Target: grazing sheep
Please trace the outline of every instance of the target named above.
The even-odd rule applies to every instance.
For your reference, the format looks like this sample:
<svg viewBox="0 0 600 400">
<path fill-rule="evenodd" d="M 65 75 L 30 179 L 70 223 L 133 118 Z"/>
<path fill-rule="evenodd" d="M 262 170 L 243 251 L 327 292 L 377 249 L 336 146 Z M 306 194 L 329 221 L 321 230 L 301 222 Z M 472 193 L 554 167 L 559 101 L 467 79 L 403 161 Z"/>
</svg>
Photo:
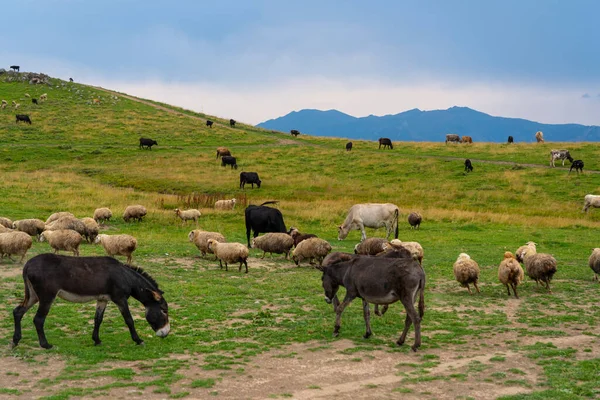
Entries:
<svg viewBox="0 0 600 400">
<path fill-rule="evenodd" d="M 0 233 L 0 254 L 2 259 L 6 254 L 11 261 L 10 255 L 20 255 L 21 257 L 19 263 L 22 263 L 24 259 L 27 252 L 32 245 L 32 241 L 31 236 L 24 232 L 15 231 L 17 232 L 12 232 Z"/>
<path fill-rule="evenodd" d="M 379 238 L 368 238 L 363 241 L 355 245 L 354 252 L 355 254 L 364 255 L 375 255 L 380 253 L 384 251 L 389 247 L 389 243 L 387 239 Z"/>
<path fill-rule="evenodd" d="M 594 280 L 599 281 L 598 276 L 600 273 L 600 248 L 594 248 L 588 260 L 590 268 L 593 270 L 594 274 Z"/>
<path fill-rule="evenodd" d="M 75 217 L 74 214 L 73 214 L 69 212 L 57 212 L 52 214 L 48 217 L 48 218 L 45 223 L 48 224 L 49 224 L 63 217 Z"/>
<path fill-rule="evenodd" d="M 31 236 L 36 236 L 39 240 L 39 235 L 45 230 L 45 226 L 44 222 L 38 219 L 26 219 L 22 220 L 18 220 L 13 222 L 12 228 L 19 231 L 24 232 Z"/>
<path fill-rule="evenodd" d="M 290 227 L 290 231 L 287 233 L 293 238 L 294 242 L 294 247 L 297 247 L 300 242 L 309 238 L 317 237 L 317 235 L 313 234 L 303 234 L 299 232 L 297 228 L 293 227 Z"/>
<path fill-rule="evenodd" d="M 279 232 L 275 233 L 267 233 L 252 239 L 252 248 L 263 250 L 263 254 L 261 258 L 264 258 L 266 253 L 277 254 L 285 254 L 285 258 L 289 259 L 289 253 L 294 244 L 293 238 L 287 233 L 282 233 Z"/>
<path fill-rule="evenodd" d="M 104 207 L 100 208 L 99 208 L 94 211 L 93 219 L 98 223 L 108 221 L 112 218 L 112 212 L 109 208 Z"/>
<path fill-rule="evenodd" d="M 128 223 L 130 219 L 138 220 L 136 221 L 141 222 L 143 217 L 147 214 L 147 211 L 145 207 L 141 205 L 131 205 L 127 207 L 126 208 L 123 215 L 123 217 L 124 221 Z"/>
<path fill-rule="evenodd" d="M 412 230 L 413 229 L 419 229 L 422 221 L 422 217 L 420 213 L 416 212 L 411 212 L 408 216 L 408 222 L 410 225 Z"/>
<path fill-rule="evenodd" d="M 223 156 L 231 156 L 231 154 L 230 150 L 225 147 L 217 147 L 216 159 Z"/>
<path fill-rule="evenodd" d="M 397 239 L 393 239 L 390 243 L 391 246 L 397 248 L 403 248 L 408 250 L 412 255 L 414 259 L 416 259 L 422 266 L 422 262 L 424 255 L 424 251 L 422 246 L 417 242 L 403 242 Z"/>
<path fill-rule="evenodd" d="M 519 247 L 515 253 L 515 257 L 518 262 L 523 263 L 525 255 L 527 252 L 531 252 L 535 253 L 536 251 L 536 243 L 532 241 L 528 241 L 525 245 Z"/>
<path fill-rule="evenodd" d="M 27 93 L 25 93 L 24 96 L 28 98 L 30 98 L 30 95 Z"/>
<path fill-rule="evenodd" d="M 47 100 L 47 93 L 43 93 L 45 94 L 40 95 L 40 97 L 39 97 L 41 101 L 43 101 Z"/>
<path fill-rule="evenodd" d="M 188 220 L 192 220 L 197 223 L 198 219 L 201 215 L 200 211 L 196 209 L 191 209 L 182 211 L 177 208 L 174 210 L 176 215 L 182 220 L 182 223 L 184 223 Z"/>
<path fill-rule="evenodd" d="M 537 131 L 539 132 L 536 132 L 535 136 L 537 143 L 542 143 L 544 142 L 543 133 L 541 131 Z"/>
<path fill-rule="evenodd" d="M 467 288 L 470 294 L 472 294 L 469 284 L 472 283 L 479 294 L 480 291 L 477 285 L 479 277 L 480 270 L 478 265 L 475 261 L 471 259 L 469 255 L 465 253 L 460 253 L 456 261 L 453 266 L 454 274 L 456 279 L 462 286 Z"/>
<path fill-rule="evenodd" d="M 86 232 L 86 225 L 82 221 L 75 217 L 69 216 L 63 216 L 57 220 L 45 225 L 45 230 L 53 230 L 70 229 L 75 231 L 79 233 L 80 235 L 85 236 Z"/>
<path fill-rule="evenodd" d="M 79 247 L 83 239 L 79 233 L 73 230 L 67 229 L 62 230 L 44 231 L 40 236 L 40 242 L 47 241 L 54 250 L 54 253 L 57 254 L 59 250 L 68 251 L 72 251 L 74 256 L 79 256 Z"/>
<path fill-rule="evenodd" d="M 13 221 L 8 218 L 4 217 L 0 217 L 0 225 L 1 225 L 7 228 L 11 228 L 12 230 L 13 225 Z"/>
<path fill-rule="evenodd" d="M 309 238 L 300 242 L 293 252 L 292 258 L 297 266 L 303 259 L 309 259 L 310 265 L 314 264 L 313 258 L 318 260 L 318 268 L 321 268 L 321 264 L 323 259 L 332 249 L 331 245 L 326 240 L 315 237 L 313 238 Z"/>
<path fill-rule="evenodd" d="M 228 200 L 217 200 L 215 203 L 214 207 L 215 209 L 228 210 L 233 210 L 235 206 L 237 200 L 235 198 Z"/>
<path fill-rule="evenodd" d="M 127 257 L 127 264 L 132 264 L 132 253 L 137 249 L 137 240 L 132 236 L 125 234 L 111 235 L 99 234 L 94 241 L 95 244 L 101 243 L 108 256 L 120 255 Z"/>
<path fill-rule="evenodd" d="M 1 109 L 5 109 L 7 105 L 8 104 L 6 100 L 2 100 L 1 103 L 0 109 L 1 107 Z"/>
<path fill-rule="evenodd" d="M 93 243 L 96 237 L 99 233 L 99 227 L 98 223 L 92 218 L 86 217 L 81 219 L 85 226 L 85 231 L 84 236 L 88 242 L 89 243 Z"/>
<path fill-rule="evenodd" d="M 20 107 L 20 103 L 15 103 L 14 106 L 15 109 L 18 109 Z"/>
<path fill-rule="evenodd" d="M 0 225 L 0 233 L 9 232 L 13 232 L 15 231 L 11 228 L 9 228 L 1 224 Z"/>
<path fill-rule="evenodd" d="M 524 272 L 520 264 L 515 258 L 511 252 L 504 252 L 504 258 L 500 264 L 498 270 L 498 277 L 501 283 L 505 285 L 507 289 L 509 297 L 511 295 L 510 288 L 512 287 L 515 297 L 515 298 L 519 298 L 517 292 L 517 285 L 523 281 L 524 277 Z"/>
<path fill-rule="evenodd" d="M 545 253 L 536 253 L 535 249 L 531 250 L 528 250 L 524 257 L 525 268 L 527 275 L 539 285 L 540 281 L 544 283 L 547 290 L 551 293 L 550 283 L 557 270 L 557 264 L 556 260 L 552 255 Z"/>
<path fill-rule="evenodd" d="M 195 244 L 198 249 L 201 253 L 203 257 L 208 253 L 213 254 L 212 250 L 208 246 L 208 240 L 213 239 L 224 244 L 226 241 L 225 237 L 221 234 L 217 232 L 202 231 L 198 229 L 189 232 L 188 237 L 189 241 Z"/>
<path fill-rule="evenodd" d="M 595 195 L 589 194 L 584 197 L 584 206 L 582 210 L 583 212 L 587 212 L 590 207 L 599 208 L 600 208 L 600 195 Z"/>
<path fill-rule="evenodd" d="M 221 269 L 224 261 L 226 272 L 228 269 L 228 263 L 240 262 L 239 270 L 240 272 L 243 264 L 245 265 L 245 273 L 248 273 L 248 267 L 247 260 L 249 253 L 248 248 L 244 245 L 240 243 L 223 243 L 213 239 L 209 239 L 207 243 L 210 250 L 214 253 L 220 264 Z"/>
</svg>

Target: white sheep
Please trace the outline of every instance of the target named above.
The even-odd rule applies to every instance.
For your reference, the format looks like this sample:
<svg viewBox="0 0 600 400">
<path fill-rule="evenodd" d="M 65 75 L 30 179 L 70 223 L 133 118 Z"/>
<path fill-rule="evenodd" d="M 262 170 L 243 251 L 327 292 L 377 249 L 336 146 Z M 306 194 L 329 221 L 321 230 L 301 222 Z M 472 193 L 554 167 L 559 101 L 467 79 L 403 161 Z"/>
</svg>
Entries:
<svg viewBox="0 0 600 400">
<path fill-rule="evenodd" d="M 69 212 L 55 212 L 49 216 L 45 223 L 48 224 L 49 224 L 63 217 L 71 217 L 75 218 L 74 214 L 73 214 Z"/>
<path fill-rule="evenodd" d="M 237 201 L 234 197 L 233 199 L 227 200 L 219 200 L 215 202 L 214 207 L 215 209 L 228 210 L 233 210 Z"/>
<path fill-rule="evenodd" d="M 141 205 L 131 205 L 127 207 L 126 208 L 123 215 L 123 217 L 124 221 L 128 223 L 130 219 L 138 220 L 136 221 L 141 222 L 143 217 L 147 214 L 147 211 L 145 207 Z"/>
<path fill-rule="evenodd" d="M 93 218 L 97 223 L 99 223 L 109 221 L 112 216 L 112 212 L 109 208 L 103 207 L 99 208 L 98 208 L 94 211 Z"/>
<path fill-rule="evenodd" d="M 39 235 L 45 230 L 45 226 L 44 222 L 38 219 L 25 219 L 23 220 L 19 220 L 13 221 L 13 225 L 12 228 L 19 231 L 27 233 L 31 236 L 36 236 L 39 240 Z"/>
<path fill-rule="evenodd" d="M 423 248 L 420 243 L 412 241 L 413 242 L 403 242 L 398 239 L 394 239 L 390 241 L 390 246 L 397 248 L 404 248 L 408 250 L 412 254 L 413 258 L 421 264 L 424 256 L 424 252 Z"/>
<path fill-rule="evenodd" d="M 12 230 L 13 225 L 13 221 L 8 218 L 4 217 L 0 217 L 0 225 L 1 225 L 7 228 L 11 228 Z"/>
<path fill-rule="evenodd" d="M 47 100 L 47 93 L 45 93 L 39 96 L 40 100 L 44 101 Z"/>
<path fill-rule="evenodd" d="M 525 256 L 528 252 L 532 253 L 536 253 L 536 243 L 532 241 L 528 241 L 525 245 L 521 246 L 517 249 L 515 253 L 515 257 L 518 262 L 523 263 L 524 261 Z"/>
<path fill-rule="evenodd" d="M 288 259 L 290 251 L 294 244 L 293 238 L 288 233 L 281 233 L 267 233 L 252 239 L 252 248 L 263 250 L 263 254 L 261 258 L 264 258 L 266 253 L 277 254 L 285 254 L 285 258 Z"/>
<path fill-rule="evenodd" d="M 11 255 L 21 255 L 20 263 L 22 263 L 28 250 L 32 247 L 32 241 L 31 236 L 24 232 L 16 231 L 12 232 L 0 233 L 0 254 L 2 259 L 6 255 L 10 258 Z"/>
<path fill-rule="evenodd" d="M 219 260 L 220 268 L 222 268 L 222 262 L 225 263 L 226 270 L 228 270 L 228 263 L 240 262 L 239 270 L 240 272 L 243 264 L 245 265 L 245 272 L 248 273 L 248 267 L 247 260 L 249 253 L 248 248 L 244 245 L 240 243 L 221 243 L 214 239 L 208 239 L 208 246 Z"/>
<path fill-rule="evenodd" d="M 517 286 L 523 281 L 524 277 L 524 272 L 520 264 L 515 258 L 512 253 L 508 251 L 504 253 L 504 258 L 500 264 L 498 270 L 498 277 L 501 283 L 505 285 L 510 297 L 510 288 L 512 287 L 515 297 L 518 298 L 517 290 Z"/>
<path fill-rule="evenodd" d="M 480 270 L 478 265 L 475 261 L 471 259 L 469 255 L 465 253 L 460 253 L 453 267 L 454 274 L 456 279 L 462 286 L 467 288 L 470 294 L 472 294 L 469 284 L 472 283 L 479 294 L 480 291 L 477 285 L 479 277 Z"/>
<path fill-rule="evenodd" d="M 364 255 L 375 255 L 384 251 L 389 245 L 388 240 L 383 238 L 368 238 L 355 245 L 354 252 L 355 254 Z"/>
<path fill-rule="evenodd" d="M 70 229 L 75 231 L 79 233 L 80 235 L 85 236 L 86 234 L 86 225 L 82 221 L 75 217 L 71 216 L 64 216 L 50 223 L 45 225 L 45 230 L 53 230 Z"/>
<path fill-rule="evenodd" d="M 292 258 L 297 266 L 303 259 L 309 259 L 309 264 L 314 264 L 313 259 L 317 259 L 319 263 L 317 268 L 321 268 L 322 261 L 332 249 L 331 245 L 325 240 L 315 237 L 304 240 L 297 245 L 292 254 Z"/>
<path fill-rule="evenodd" d="M 24 96 L 28 98 L 30 98 L 30 95 L 27 93 L 25 93 Z"/>
<path fill-rule="evenodd" d="M 113 235 L 99 234 L 93 243 L 100 243 L 103 247 L 109 256 L 120 255 L 127 257 L 127 264 L 132 264 L 132 253 L 137 249 L 137 240 L 133 236 L 125 234 Z"/>
<path fill-rule="evenodd" d="M 594 280 L 599 281 L 598 276 L 600 273 L 600 248 L 594 248 L 591 255 L 590 256 L 588 261 L 590 267 L 594 273 Z"/>
<path fill-rule="evenodd" d="M 227 242 L 225 238 L 221 233 L 215 232 L 204 231 L 197 229 L 189 232 L 188 237 L 189 241 L 195 244 L 198 249 L 201 253 L 203 257 L 208 253 L 213 254 L 212 250 L 208 246 L 208 240 L 211 239 L 217 240 L 217 241 L 222 243 Z"/>
<path fill-rule="evenodd" d="M 20 103 L 16 103 L 14 106 L 15 109 L 18 109 L 20 107 Z"/>
<path fill-rule="evenodd" d="M 7 227 L 1 224 L 0 225 L 0 233 L 9 232 L 14 232 L 14 229 L 10 228 Z"/>
<path fill-rule="evenodd" d="M 79 256 L 79 247 L 83 239 L 79 233 L 73 230 L 67 229 L 62 230 L 44 231 L 40 236 L 40 242 L 47 241 L 54 250 L 54 253 L 57 254 L 59 250 L 68 251 L 72 251 L 75 256 Z"/>
<path fill-rule="evenodd" d="M 99 227 L 98 223 L 92 218 L 86 217 L 81 219 L 81 222 L 83 222 L 85 226 L 85 231 L 84 235 L 88 243 L 93 243 L 96 237 L 99 233 Z"/>
<path fill-rule="evenodd" d="M 6 100 L 2 100 L 1 103 L 0 107 L 1 109 L 5 109 L 7 105 L 8 104 Z"/>
<path fill-rule="evenodd" d="M 590 207 L 599 208 L 600 208 L 600 195 L 596 195 L 588 194 L 584 197 L 584 206 L 582 212 L 587 212 Z"/>
<path fill-rule="evenodd" d="M 198 219 L 201 215 L 200 211 L 196 209 L 180 210 L 176 207 L 175 212 L 175 213 L 182 221 L 184 223 L 188 220 L 192 220 L 197 223 Z"/>
</svg>

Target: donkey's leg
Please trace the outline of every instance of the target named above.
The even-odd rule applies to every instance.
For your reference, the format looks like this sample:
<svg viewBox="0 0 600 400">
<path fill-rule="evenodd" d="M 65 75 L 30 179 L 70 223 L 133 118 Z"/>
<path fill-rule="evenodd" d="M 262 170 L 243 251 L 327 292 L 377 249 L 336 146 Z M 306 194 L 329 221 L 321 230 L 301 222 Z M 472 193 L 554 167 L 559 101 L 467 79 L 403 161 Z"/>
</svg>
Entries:
<svg viewBox="0 0 600 400">
<path fill-rule="evenodd" d="M 367 340 L 372 334 L 370 323 L 370 307 L 368 302 L 363 299 L 362 301 L 363 305 L 363 314 L 365 322 L 366 327 L 366 331 L 363 337 Z"/>
<path fill-rule="evenodd" d="M 32 306 L 38 302 L 38 298 L 35 292 L 31 287 L 25 289 L 25 297 L 22 303 L 13 310 L 14 326 L 14 330 L 12 347 L 17 346 L 22 337 L 21 324 L 22 319 L 24 315 Z M 27 280 L 24 285 L 28 285 Z"/>
<path fill-rule="evenodd" d="M 52 345 L 48 343 L 45 334 L 44 329 L 44 325 L 46 317 L 57 294 L 40 296 L 39 306 L 35 316 L 33 320 L 38 336 L 39 342 L 41 347 L 48 349 L 52 348 Z"/>
<path fill-rule="evenodd" d="M 400 337 L 397 342 L 398 345 L 402 345 L 406 338 L 409 329 L 412 321 L 415 327 L 415 341 L 412 347 L 411 347 L 414 352 L 421 345 L 420 318 L 414 307 L 414 299 L 411 295 L 411 299 L 401 299 L 407 313 L 404 329 Z"/>
<path fill-rule="evenodd" d="M 94 328 L 93 332 L 92 337 L 96 345 L 100 345 L 101 341 L 99 337 L 99 329 L 102 322 L 105 309 L 107 305 L 107 301 L 102 301 L 98 300 L 96 306 L 96 311 L 94 321 Z"/>
<path fill-rule="evenodd" d="M 129 329 L 132 339 L 139 345 L 143 344 L 143 340 L 139 337 L 135 329 L 134 322 L 130 312 L 126 298 L 116 300 L 112 299 L 117 305 L 125 321 L 125 322 Z"/>
<path fill-rule="evenodd" d="M 344 299 L 337 308 L 336 311 L 336 317 L 333 335 L 335 337 L 339 336 L 339 332 L 341 324 L 341 316 L 344 310 L 356 296 L 352 296 L 347 292 L 345 297 Z"/>
</svg>

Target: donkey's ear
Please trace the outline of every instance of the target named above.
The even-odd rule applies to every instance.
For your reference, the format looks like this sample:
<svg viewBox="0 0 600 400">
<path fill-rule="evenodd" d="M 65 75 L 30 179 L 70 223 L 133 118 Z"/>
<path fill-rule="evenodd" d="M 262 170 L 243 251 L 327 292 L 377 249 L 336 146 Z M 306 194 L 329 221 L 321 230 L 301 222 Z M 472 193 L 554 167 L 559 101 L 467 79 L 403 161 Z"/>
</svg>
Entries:
<svg viewBox="0 0 600 400">
<path fill-rule="evenodd" d="M 156 301 L 160 301 L 162 298 L 161 294 L 159 292 L 155 291 L 151 291 L 151 292 L 153 296 Z"/>
</svg>

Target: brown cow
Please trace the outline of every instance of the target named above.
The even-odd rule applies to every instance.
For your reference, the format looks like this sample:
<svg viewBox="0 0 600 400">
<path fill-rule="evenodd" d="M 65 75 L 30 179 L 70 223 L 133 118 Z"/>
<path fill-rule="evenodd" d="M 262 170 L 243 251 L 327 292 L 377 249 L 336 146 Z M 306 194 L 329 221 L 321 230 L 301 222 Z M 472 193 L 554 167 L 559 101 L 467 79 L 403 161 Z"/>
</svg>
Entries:
<svg viewBox="0 0 600 400">
<path fill-rule="evenodd" d="M 462 136 L 461 141 L 461 143 L 470 143 L 472 144 L 473 142 L 471 137 L 469 136 Z"/>
</svg>

